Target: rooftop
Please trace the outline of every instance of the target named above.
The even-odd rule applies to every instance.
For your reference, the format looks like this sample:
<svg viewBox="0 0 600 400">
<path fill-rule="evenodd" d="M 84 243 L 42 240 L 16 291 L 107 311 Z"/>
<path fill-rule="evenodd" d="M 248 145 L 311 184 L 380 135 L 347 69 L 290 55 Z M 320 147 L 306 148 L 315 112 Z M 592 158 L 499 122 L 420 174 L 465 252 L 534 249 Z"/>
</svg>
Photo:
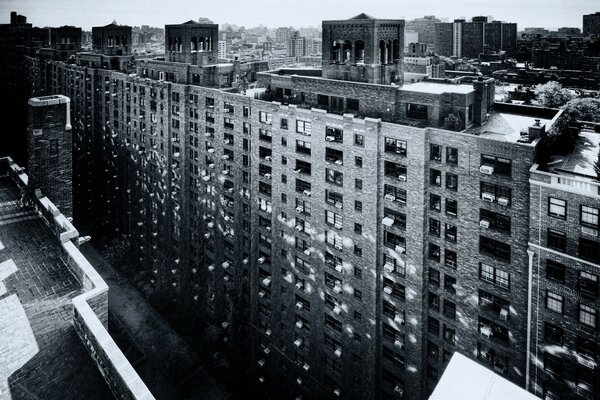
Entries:
<svg viewBox="0 0 600 400">
<path fill-rule="evenodd" d="M 406 84 L 400 88 L 401 91 L 433 94 L 440 95 L 446 93 L 468 94 L 475 91 L 472 84 L 449 84 L 434 82 L 418 82 L 411 84 Z"/>
<path fill-rule="evenodd" d="M 455 352 L 441 378 L 429 399 L 430 400 L 504 400 L 508 399 L 515 400 L 539 400 L 539 398 L 530 393 L 478 363 L 457 352 Z"/>
<path fill-rule="evenodd" d="M 555 122 L 560 112 L 554 109 L 543 109 L 536 107 L 518 105 L 502 103 L 495 103 L 494 108 L 491 112 L 487 121 L 480 126 L 468 128 L 465 132 L 493 139 L 510 142 L 516 142 L 520 140 L 522 131 L 526 131 L 539 120 L 540 124 L 545 126 L 546 133 Z"/>
<path fill-rule="evenodd" d="M 79 337 L 73 325 L 72 299 L 85 291 L 66 264 L 60 243 L 43 219 L 31 205 L 25 205 L 21 200 L 21 191 L 9 177 L 3 175 L 0 179 L 0 339 L 0 398 L 20 398 L 107 399 L 113 398 L 112 393 Z"/>
<path fill-rule="evenodd" d="M 557 155 L 553 156 L 548 164 L 549 172 L 560 174 L 588 177 L 594 179 L 597 177 L 594 167 L 594 163 L 598 158 L 598 153 L 600 149 L 600 133 L 587 129 L 583 129 L 579 135 L 579 139 L 573 151 L 567 155 Z"/>
</svg>

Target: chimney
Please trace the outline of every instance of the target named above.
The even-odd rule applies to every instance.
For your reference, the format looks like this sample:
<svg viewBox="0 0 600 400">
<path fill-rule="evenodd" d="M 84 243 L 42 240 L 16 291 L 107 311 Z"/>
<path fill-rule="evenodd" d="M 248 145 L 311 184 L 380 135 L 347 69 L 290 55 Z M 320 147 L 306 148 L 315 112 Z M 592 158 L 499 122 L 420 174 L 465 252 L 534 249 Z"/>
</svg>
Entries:
<svg viewBox="0 0 600 400">
<path fill-rule="evenodd" d="M 535 140 L 544 136 L 545 136 L 545 124 L 541 124 L 540 119 L 535 119 L 535 121 L 533 125 L 528 128 L 529 141 L 531 142 Z"/>
</svg>

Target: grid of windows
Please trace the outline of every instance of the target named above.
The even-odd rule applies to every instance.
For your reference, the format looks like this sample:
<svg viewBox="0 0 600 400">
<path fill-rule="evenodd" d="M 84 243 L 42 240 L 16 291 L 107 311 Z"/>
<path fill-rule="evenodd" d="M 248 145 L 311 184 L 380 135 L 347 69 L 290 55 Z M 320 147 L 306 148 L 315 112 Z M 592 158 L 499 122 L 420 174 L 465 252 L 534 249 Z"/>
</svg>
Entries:
<svg viewBox="0 0 600 400">
<path fill-rule="evenodd" d="M 589 226 L 595 228 L 599 228 L 599 209 L 583 205 L 582 204 L 580 211 L 580 219 L 581 225 Z"/>
<path fill-rule="evenodd" d="M 597 310 L 591 307 L 584 304 L 580 304 L 579 309 L 579 314 L 578 319 L 581 324 L 594 328 L 596 328 L 597 318 Z"/>
<path fill-rule="evenodd" d="M 510 273 L 486 264 L 480 264 L 479 275 L 480 279 L 489 282 L 498 286 L 504 289 L 510 289 Z"/>
<path fill-rule="evenodd" d="M 562 314 L 563 312 L 563 296 L 557 294 L 549 291 L 547 291 L 546 294 L 546 308 L 552 311 Z"/>
</svg>

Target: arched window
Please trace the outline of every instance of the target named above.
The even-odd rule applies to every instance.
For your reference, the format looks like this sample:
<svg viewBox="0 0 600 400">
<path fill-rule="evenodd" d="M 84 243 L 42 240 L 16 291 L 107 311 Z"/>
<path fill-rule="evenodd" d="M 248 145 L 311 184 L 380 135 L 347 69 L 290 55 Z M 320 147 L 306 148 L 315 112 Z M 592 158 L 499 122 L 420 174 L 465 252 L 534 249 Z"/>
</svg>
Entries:
<svg viewBox="0 0 600 400">
<path fill-rule="evenodd" d="M 335 41 L 332 43 L 331 52 L 331 60 L 334 61 L 340 62 L 341 58 L 341 45 L 339 41 Z"/>
<path fill-rule="evenodd" d="M 342 53 L 342 60 L 344 63 L 349 62 L 352 60 L 352 44 L 350 41 L 346 40 L 343 44 Z"/>
<path fill-rule="evenodd" d="M 191 51 L 197 51 L 198 49 L 198 38 L 196 37 L 192 37 L 191 40 Z"/>
<path fill-rule="evenodd" d="M 380 40 L 379 45 L 379 60 L 380 64 L 385 64 L 386 62 L 386 45 L 384 40 Z"/>
<path fill-rule="evenodd" d="M 400 53 L 399 40 L 397 39 L 396 38 L 393 42 L 393 61 L 399 60 L 400 58 Z"/>
<path fill-rule="evenodd" d="M 359 40 L 355 42 L 354 47 L 355 47 L 354 52 L 355 62 L 358 63 L 364 63 L 364 56 L 365 52 L 364 47 L 364 42 L 361 40 Z"/>
<path fill-rule="evenodd" d="M 387 63 L 393 63 L 393 58 L 392 41 L 390 40 L 388 40 L 386 44 L 386 57 Z"/>
</svg>

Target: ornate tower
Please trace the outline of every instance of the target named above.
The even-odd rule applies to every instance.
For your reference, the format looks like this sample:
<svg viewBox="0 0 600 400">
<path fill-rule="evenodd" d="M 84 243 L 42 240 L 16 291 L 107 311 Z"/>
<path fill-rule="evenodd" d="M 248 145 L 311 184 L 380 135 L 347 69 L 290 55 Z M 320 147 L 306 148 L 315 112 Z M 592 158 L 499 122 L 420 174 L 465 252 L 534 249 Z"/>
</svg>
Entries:
<svg viewBox="0 0 600 400">
<path fill-rule="evenodd" d="M 379 20 L 363 13 L 347 20 L 323 21 L 323 77 L 333 79 L 380 84 L 402 84 L 402 76 L 401 67 L 403 58 L 404 42 L 404 20 Z"/>
</svg>

